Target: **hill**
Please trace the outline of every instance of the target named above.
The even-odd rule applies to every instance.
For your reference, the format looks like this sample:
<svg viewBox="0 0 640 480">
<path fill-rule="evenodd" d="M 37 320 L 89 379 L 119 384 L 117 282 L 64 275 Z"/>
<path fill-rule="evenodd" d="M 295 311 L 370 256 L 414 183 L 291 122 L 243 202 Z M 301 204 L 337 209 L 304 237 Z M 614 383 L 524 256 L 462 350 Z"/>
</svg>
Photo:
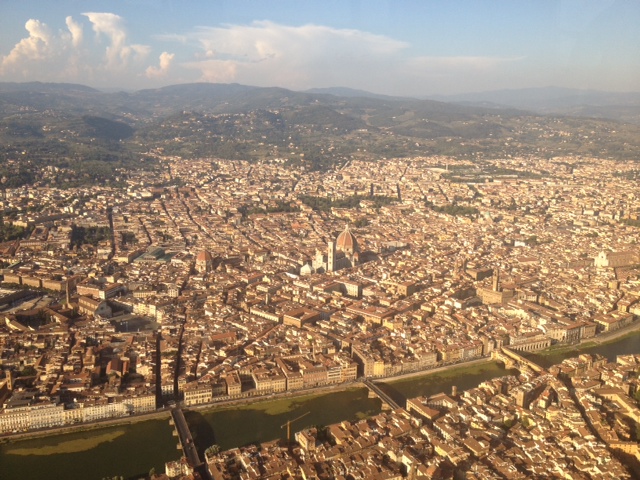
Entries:
<svg viewBox="0 0 640 480">
<path fill-rule="evenodd" d="M 66 175 L 57 175 L 68 185 L 110 180 L 120 168 L 152 168 L 157 155 L 176 155 L 186 159 L 207 156 L 254 161 L 268 156 L 282 158 L 310 170 L 325 169 L 353 158 L 372 160 L 377 158 L 438 154 L 468 157 L 491 156 L 502 158 L 535 154 L 539 156 L 581 155 L 635 159 L 640 145 L 640 125 L 605 119 L 615 110 L 619 115 L 634 116 L 635 105 L 622 103 L 622 97 L 593 94 L 582 99 L 594 99 L 592 105 L 582 105 L 571 99 L 573 91 L 559 90 L 497 92 L 483 96 L 456 96 L 455 102 L 383 96 L 345 89 L 327 89 L 299 92 L 278 88 L 264 88 L 233 84 L 189 84 L 129 92 L 102 92 L 82 85 L 35 83 L 0 83 L 0 159 L 5 166 L 11 161 L 32 166 L 31 176 L 42 165 L 64 168 Z M 552 103 L 552 96 L 565 113 L 561 115 L 534 113 L 534 107 L 543 110 Z M 584 118 L 587 112 L 599 118 Z M 611 106 L 612 98 L 620 103 Z"/>
<path fill-rule="evenodd" d="M 428 97 L 440 101 L 458 103 L 471 106 L 493 106 L 499 108 L 509 107 L 527 110 L 540 114 L 565 115 L 603 119 L 609 119 L 627 122 L 640 123 L 640 92 L 607 92 L 553 87 L 490 91 L 446 96 Z"/>
</svg>

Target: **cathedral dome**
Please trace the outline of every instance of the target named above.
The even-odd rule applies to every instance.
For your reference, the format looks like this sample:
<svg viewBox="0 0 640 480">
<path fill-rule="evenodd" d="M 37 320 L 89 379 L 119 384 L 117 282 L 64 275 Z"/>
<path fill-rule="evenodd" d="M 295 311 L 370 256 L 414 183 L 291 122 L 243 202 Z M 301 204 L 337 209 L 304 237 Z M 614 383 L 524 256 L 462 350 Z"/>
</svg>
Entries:
<svg viewBox="0 0 640 480">
<path fill-rule="evenodd" d="M 196 262 L 199 263 L 212 262 L 213 260 L 212 256 L 211 255 L 208 251 L 204 250 L 199 252 L 196 258 Z"/>
<path fill-rule="evenodd" d="M 199 252 L 196 258 L 196 270 L 200 273 L 205 273 L 211 271 L 213 266 L 213 258 L 209 252 L 204 250 Z"/>
<path fill-rule="evenodd" d="M 347 225 L 344 231 L 337 237 L 336 244 L 336 250 L 344 252 L 346 254 L 353 254 L 359 251 L 359 247 L 356 239 L 349 229 L 349 226 Z"/>
</svg>

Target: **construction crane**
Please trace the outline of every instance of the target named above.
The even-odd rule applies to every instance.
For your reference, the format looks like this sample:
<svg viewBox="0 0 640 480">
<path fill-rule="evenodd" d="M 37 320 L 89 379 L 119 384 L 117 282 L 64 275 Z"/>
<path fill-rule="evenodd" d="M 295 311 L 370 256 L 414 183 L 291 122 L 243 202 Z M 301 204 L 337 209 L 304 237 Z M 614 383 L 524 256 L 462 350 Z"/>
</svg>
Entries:
<svg viewBox="0 0 640 480">
<path fill-rule="evenodd" d="M 290 444 L 290 424 L 301 419 L 311 413 L 312 412 L 306 412 L 306 413 L 294 419 L 288 421 L 280 427 L 281 429 L 285 427 L 287 428 L 287 443 Z"/>
</svg>

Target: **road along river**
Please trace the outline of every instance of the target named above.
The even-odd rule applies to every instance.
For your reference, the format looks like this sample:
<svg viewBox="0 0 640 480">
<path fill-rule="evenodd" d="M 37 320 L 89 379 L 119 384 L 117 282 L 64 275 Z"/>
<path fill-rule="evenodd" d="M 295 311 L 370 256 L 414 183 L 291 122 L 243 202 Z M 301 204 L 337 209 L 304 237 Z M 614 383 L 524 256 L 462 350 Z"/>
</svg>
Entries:
<svg viewBox="0 0 640 480">
<path fill-rule="evenodd" d="M 106 477 L 121 476 L 132 479 L 148 473 L 151 467 L 163 472 L 165 462 L 179 458 L 180 454 L 167 417 L 165 418 L 30 439 L 0 443 L 0 471 L 2 480 L 25 480 L 47 478 L 64 478 L 68 480 L 99 480 Z M 305 415 L 291 425 L 292 432 L 313 425 L 325 425 L 345 420 L 353 420 L 376 414 L 380 408 L 380 400 L 368 398 L 368 391 L 360 386 L 353 388 L 297 397 L 286 397 L 238 406 L 219 407 L 209 410 L 187 411 L 186 415 L 196 443 L 201 450 L 214 443 L 225 449 L 252 443 L 286 437 L 286 428 L 281 428 L 287 421 Z M 514 373 L 491 361 L 453 367 L 407 378 L 383 381 L 382 388 L 396 398 L 448 392 L 456 385 L 459 391 L 474 387 L 485 380 Z M 614 361 L 617 354 L 640 353 L 640 332 L 635 332 L 607 343 L 599 344 L 585 344 L 569 348 L 551 349 L 531 357 L 545 367 L 581 353 L 598 353 Z"/>
</svg>

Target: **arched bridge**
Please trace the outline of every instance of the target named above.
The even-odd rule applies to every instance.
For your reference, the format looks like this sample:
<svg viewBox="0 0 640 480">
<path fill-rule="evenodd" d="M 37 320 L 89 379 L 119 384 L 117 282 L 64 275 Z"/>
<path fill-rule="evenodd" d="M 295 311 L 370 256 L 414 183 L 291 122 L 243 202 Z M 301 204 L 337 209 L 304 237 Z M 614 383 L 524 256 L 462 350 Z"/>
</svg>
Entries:
<svg viewBox="0 0 640 480">
<path fill-rule="evenodd" d="M 545 372 L 545 369 L 531 360 L 506 347 L 501 347 L 500 349 L 492 352 L 492 358 L 503 363 L 506 368 L 516 368 L 522 371 L 527 369 L 539 374 Z"/>
</svg>

